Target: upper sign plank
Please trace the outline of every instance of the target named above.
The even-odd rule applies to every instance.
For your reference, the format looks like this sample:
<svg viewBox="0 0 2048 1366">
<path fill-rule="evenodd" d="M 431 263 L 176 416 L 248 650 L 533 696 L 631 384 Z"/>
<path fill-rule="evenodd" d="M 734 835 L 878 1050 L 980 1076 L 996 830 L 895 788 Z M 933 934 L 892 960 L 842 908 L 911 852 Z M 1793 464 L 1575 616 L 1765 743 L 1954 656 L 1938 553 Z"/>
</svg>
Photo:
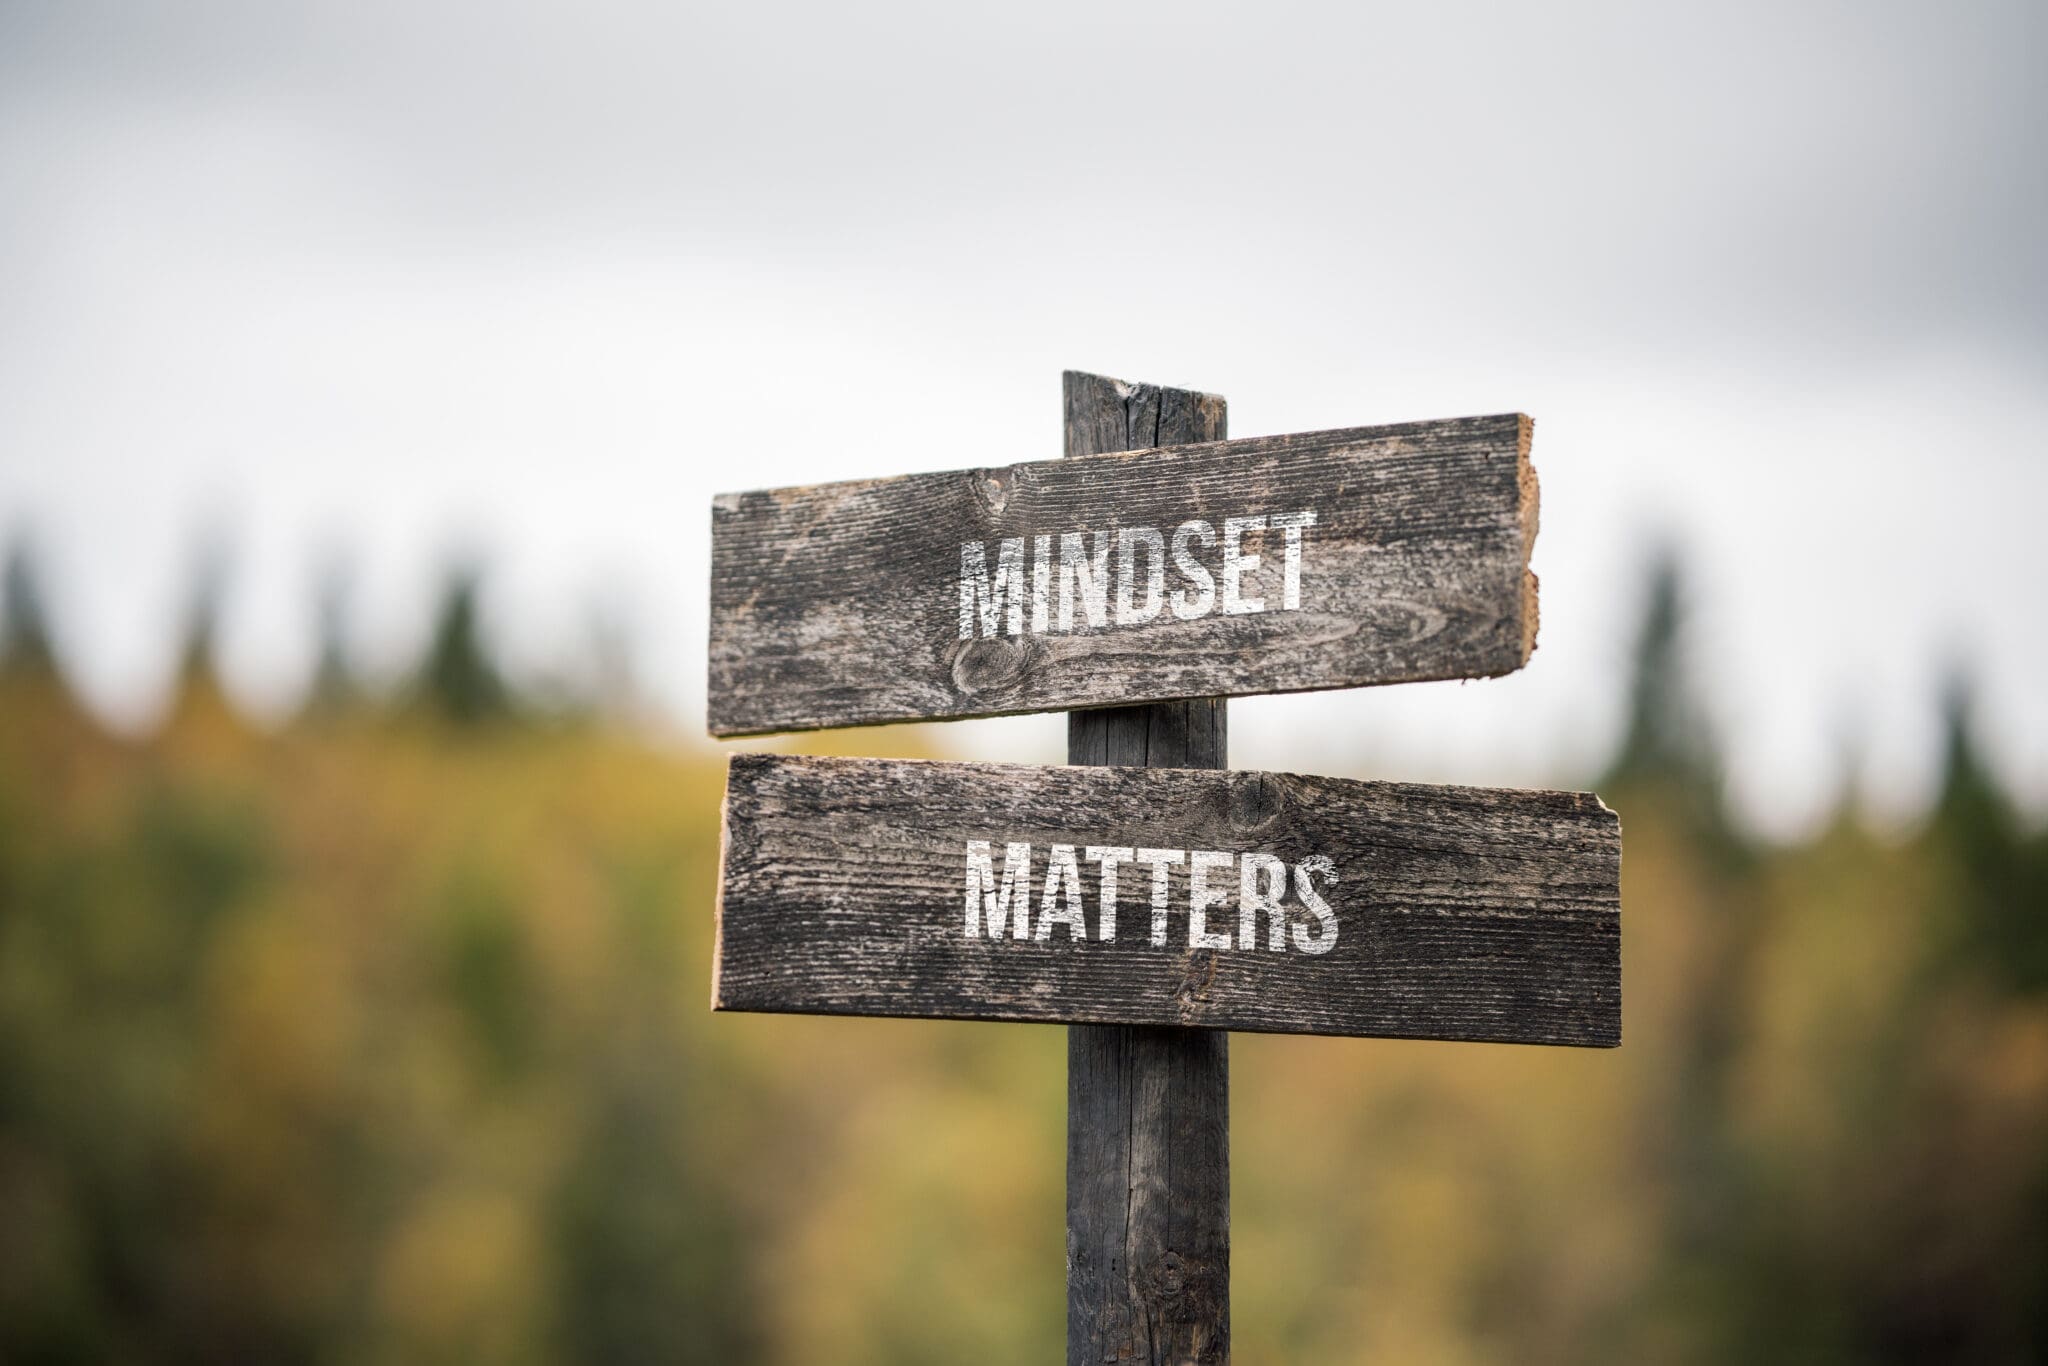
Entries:
<svg viewBox="0 0 2048 1366">
<path fill-rule="evenodd" d="M 1147 1024 L 1279 1032 L 1594 1045 L 1620 1040 L 1619 824 L 1592 794 L 1400 785 L 1270 773 L 1107 767 L 1058 767 L 741 755 L 732 760 L 725 809 L 713 998 L 716 1009 L 1078 1023 Z"/>
<path fill-rule="evenodd" d="M 1537 484 L 1528 459 L 1531 419 L 1512 414 L 1182 446 L 970 470 L 727 495 L 714 501 L 708 706 L 710 732 L 728 735 L 1127 704 L 1194 696 L 1255 694 L 1506 674 L 1527 662 L 1537 630 L 1536 585 L 1527 567 L 1537 524 Z"/>
</svg>

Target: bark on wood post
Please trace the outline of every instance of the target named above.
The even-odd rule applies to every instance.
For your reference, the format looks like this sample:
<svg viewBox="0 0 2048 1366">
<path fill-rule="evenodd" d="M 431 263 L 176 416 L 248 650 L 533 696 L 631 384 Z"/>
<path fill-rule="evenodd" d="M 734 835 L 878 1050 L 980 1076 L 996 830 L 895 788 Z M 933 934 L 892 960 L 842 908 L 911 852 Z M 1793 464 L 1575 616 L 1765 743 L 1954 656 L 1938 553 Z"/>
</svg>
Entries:
<svg viewBox="0 0 2048 1366">
<path fill-rule="evenodd" d="M 1228 1034 L 1221 1031 L 1113 1026 L 1069 1026 L 1067 1214 L 1069 1366 L 1229 1362 Z M 1063 377 L 1066 457 L 1226 438 L 1226 403 L 1216 396 L 1067 372 Z M 1070 764 L 1218 768 L 1226 767 L 1226 703 L 1219 697 L 1072 712 L 1069 717 Z"/>
</svg>

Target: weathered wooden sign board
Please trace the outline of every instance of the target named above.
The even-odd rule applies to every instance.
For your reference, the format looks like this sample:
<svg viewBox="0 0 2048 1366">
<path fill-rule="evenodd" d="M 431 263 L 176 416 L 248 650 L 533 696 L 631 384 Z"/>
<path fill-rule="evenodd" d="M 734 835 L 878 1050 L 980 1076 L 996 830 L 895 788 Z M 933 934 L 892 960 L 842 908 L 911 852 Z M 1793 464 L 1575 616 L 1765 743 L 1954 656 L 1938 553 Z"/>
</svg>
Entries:
<svg viewBox="0 0 2048 1366">
<path fill-rule="evenodd" d="M 727 789 L 714 989 L 715 1009 L 1051 1022 L 1194 1026 L 1233 1030 L 1590 1045 L 1620 1041 L 1619 832 L 1617 817 L 1590 794 L 1402 785 L 1272 773 L 791 757 L 753 754 L 733 758 Z"/>
<path fill-rule="evenodd" d="M 1508 674 L 1530 658 L 1537 626 L 1536 583 L 1527 566 L 1538 519 L 1528 417 L 1515 414 L 1179 446 L 989 468 L 724 495 L 713 504 L 708 728 L 721 735 L 1100 706 L 1195 696 L 1255 694 Z"/>
<path fill-rule="evenodd" d="M 741 755 L 731 761 L 724 816 L 712 1005 L 719 1009 L 1068 1023 L 1068 1362 L 1227 1363 L 1229 1357 L 1228 1030 L 1610 1046 L 1620 1037 L 1619 825 L 1592 794 L 1401 785 L 1226 770 L 1226 696 L 1504 674 L 1527 662 L 1535 640 L 1537 587 L 1528 567 L 1538 508 L 1526 417 L 1511 415 L 1226 442 L 1221 397 L 1067 373 L 1064 460 L 722 496 L 714 502 L 708 721 L 718 736 L 1069 708 L 1069 768 Z"/>
</svg>

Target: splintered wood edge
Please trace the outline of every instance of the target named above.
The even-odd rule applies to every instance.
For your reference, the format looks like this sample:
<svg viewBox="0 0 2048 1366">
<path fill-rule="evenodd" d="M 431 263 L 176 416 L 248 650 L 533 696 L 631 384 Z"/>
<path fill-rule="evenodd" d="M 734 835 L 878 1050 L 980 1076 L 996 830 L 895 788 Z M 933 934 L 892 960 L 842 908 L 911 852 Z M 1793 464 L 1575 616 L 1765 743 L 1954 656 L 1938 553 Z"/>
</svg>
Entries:
<svg viewBox="0 0 2048 1366">
<path fill-rule="evenodd" d="M 1622 823 L 1619 813 L 1609 806 L 1597 792 L 1588 792 L 1601 811 L 1613 817 L 1615 858 L 1616 862 L 1615 881 L 1616 892 L 1615 909 L 1618 925 L 1621 912 L 1621 874 L 1625 851 Z M 1615 946 L 1615 966 L 1616 1000 L 1611 1041 L 1603 1046 L 1619 1048 L 1623 1041 L 1625 1019 L 1621 1006 L 1621 985 L 1625 978 L 1622 961 L 1626 941 L 1625 937 L 1617 934 Z"/>
<path fill-rule="evenodd" d="M 724 904 L 730 841 L 730 807 L 732 796 L 732 761 L 728 758 L 724 790 L 722 794 L 719 817 L 719 850 L 716 885 L 714 895 L 714 940 L 712 964 L 710 1009 L 715 1012 L 723 1010 L 722 997 L 722 979 Z"/>
<path fill-rule="evenodd" d="M 1518 520 L 1522 535 L 1521 551 L 1524 567 L 1522 591 L 1522 635 L 1521 664 L 1526 665 L 1536 649 L 1540 617 L 1537 576 L 1528 567 L 1540 526 L 1540 484 L 1530 456 L 1533 434 L 1533 418 L 1517 412 L 1517 458 Z"/>
<path fill-rule="evenodd" d="M 1062 372 L 1062 396 L 1075 381 L 1105 383 L 1112 387 L 1119 400 L 1126 401 L 1148 389 L 1161 394 L 1176 391 L 1173 386 L 1160 385 L 1146 381 L 1131 381 L 1089 372 L 1068 369 Z M 1179 389 L 1177 391 L 1189 397 L 1206 413 L 1228 408 L 1224 396 L 1206 391 Z M 1146 448 L 1131 448 L 1138 451 Z"/>
</svg>

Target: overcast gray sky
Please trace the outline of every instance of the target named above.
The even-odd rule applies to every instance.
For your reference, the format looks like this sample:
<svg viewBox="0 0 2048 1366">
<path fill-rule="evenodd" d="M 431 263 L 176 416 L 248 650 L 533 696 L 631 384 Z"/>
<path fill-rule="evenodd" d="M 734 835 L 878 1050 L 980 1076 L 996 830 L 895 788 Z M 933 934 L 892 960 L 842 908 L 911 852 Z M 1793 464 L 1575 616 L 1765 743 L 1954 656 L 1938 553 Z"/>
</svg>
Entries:
<svg viewBox="0 0 2048 1366">
<path fill-rule="evenodd" d="M 0 530 L 32 528 L 50 567 L 67 661 L 103 711 L 141 725 L 160 701 L 196 542 L 215 533 L 234 554 L 225 659 L 233 686 L 258 707 L 287 706 L 309 667 L 314 574 L 334 555 L 355 566 L 355 622 L 366 657 L 392 669 L 417 645 L 436 575 L 452 553 L 480 554 L 491 571 L 492 619 L 524 669 L 553 667 L 582 651 L 594 603 L 623 617 L 677 731 L 701 733 L 706 530 L 713 491 L 1056 456 L 1058 371 L 1067 366 L 1224 392 L 1236 435 L 1519 409 L 1533 413 L 1543 493 L 1541 649 L 1516 678 L 1235 703 L 1236 764 L 1504 783 L 1583 775 L 1609 744 L 1646 545 L 1673 537 L 1697 571 L 1699 660 L 1745 809 L 1772 828 L 1797 829 L 1833 794 L 1851 736 L 1880 805 L 1910 813 L 1933 772 L 1933 695 L 1951 661 L 1976 669 L 1998 764 L 2037 806 L 2048 803 L 2048 460 L 2048 5 L 2011 3 L 1010 5 L 714 6 L 0 2 Z M 950 726 L 947 741 L 977 756 L 1041 760 L 1058 752 L 1056 717 Z"/>
</svg>

